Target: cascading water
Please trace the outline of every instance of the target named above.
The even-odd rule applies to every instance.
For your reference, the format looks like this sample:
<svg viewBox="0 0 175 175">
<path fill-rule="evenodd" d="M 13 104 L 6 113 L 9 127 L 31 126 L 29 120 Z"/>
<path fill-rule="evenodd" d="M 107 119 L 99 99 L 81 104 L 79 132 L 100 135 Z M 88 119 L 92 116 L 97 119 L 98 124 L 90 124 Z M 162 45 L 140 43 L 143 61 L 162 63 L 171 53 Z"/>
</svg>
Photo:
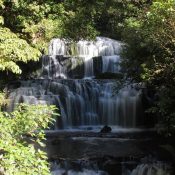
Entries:
<svg viewBox="0 0 175 175">
<path fill-rule="evenodd" d="M 60 107 L 61 113 L 61 120 L 59 124 L 63 128 L 76 126 L 89 125 L 116 125 L 128 127 L 135 127 L 137 122 L 136 121 L 140 106 L 140 92 L 139 92 L 133 88 L 126 87 L 120 90 L 118 94 L 113 95 L 113 87 L 116 83 L 114 81 L 104 80 L 100 80 L 99 82 L 92 80 L 33 80 L 32 81 L 21 81 L 21 87 L 15 90 L 11 93 L 9 97 L 12 101 L 10 109 L 12 110 L 15 103 L 23 102 L 37 104 L 37 103 L 54 104 Z"/>
<path fill-rule="evenodd" d="M 119 42 L 114 40 L 102 37 L 97 37 L 96 41 L 80 41 L 77 43 L 71 44 L 70 42 L 58 39 L 53 39 L 50 44 L 49 49 L 49 55 L 51 56 L 45 56 L 43 59 L 43 77 L 48 78 L 72 78 L 73 75 L 78 66 L 84 67 L 83 68 L 83 74 L 84 78 L 90 78 L 95 76 L 94 69 L 94 57 L 100 57 L 99 62 L 101 60 L 102 64 L 102 68 L 97 68 L 102 70 L 99 71 L 103 73 L 108 72 L 117 73 L 120 69 L 119 63 L 120 63 L 120 54 L 122 46 L 122 43 Z M 75 60 L 74 57 L 78 57 Z M 67 72 L 72 72 L 68 75 L 69 73 Z"/>
<path fill-rule="evenodd" d="M 168 165 L 161 163 L 153 163 L 151 164 L 142 164 L 137 166 L 129 175 L 170 175 L 170 173 L 167 168 L 166 166 Z"/>
<path fill-rule="evenodd" d="M 70 175 L 109 175 L 109 173 L 103 170 L 99 170 L 101 169 L 99 168 L 104 169 L 104 167 L 99 167 L 99 162 L 93 161 L 87 161 L 81 160 L 72 162 L 66 161 L 65 160 L 57 163 L 55 162 L 51 164 L 52 175 L 61 175 L 65 174 Z M 143 163 L 136 166 L 134 163 L 132 166 L 132 162 L 127 162 L 128 164 L 126 165 L 122 165 L 123 163 L 126 164 L 126 162 L 121 163 L 118 164 L 120 164 L 120 168 L 118 168 L 118 172 L 114 172 L 112 173 L 117 175 L 121 168 L 121 173 L 118 174 L 124 175 L 169 175 L 171 174 L 171 170 L 170 166 L 166 163 L 158 161 L 155 162 Z M 80 168 L 75 168 L 75 167 L 79 167 Z"/>
<path fill-rule="evenodd" d="M 120 71 L 120 64 L 119 66 L 120 61 L 120 57 L 119 55 L 115 55 L 113 56 L 102 56 L 103 66 L 102 71 L 103 73 L 108 72 L 116 73 Z"/>
<path fill-rule="evenodd" d="M 98 129 L 98 133 L 85 131 L 85 134 L 93 134 L 88 138 L 69 137 L 64 140 L 63 135 L 60 140 L 58 136 L 56 141 L 52 145 L 52 140 L 47 142 L 48 152 L 48 156 L 55 154 L 55 150 L 58 155 L 67 161 L 67 152 L 73 157 L 82 155 L 87 157 L 93 153 L 101 156 L 101 160 L 105 160 L 105 154 L 111 158 L 117 154 L 119 158 L 124 155 L 127 156 L 142 154 L 142 151 L 137 149 L 140 144 L 133 139 L 129 140 L 128 135 L 123 139 L 118 137 L 116 133 L 111 133 L 108 138 L 100 137 L 105 133 L 99 133 L 101 126 L 107 125 L 112 126 L 112 131 L 114 131 L 114 125 L 117 129 L 117 133 L 121 128 L 130 128 L 123 131 L 134 131 L 129 129 L 136 128 L 141 124 L 142 108 L 142 93 L 141 89 L 137 88 L 135 84 L 124 85 L 120 89 L 120 79 L 106 79 L 105 75 L 111 76 L 115 74 L 118 77 L 122 76 L 123 72 L 120 62 L 121 62 L 120 54 L 123 43 L 107 38 L 101 37 L 97 37 L 96 41 L 80 41 L 75 43 L 65 40 L 57 39 L 53 39 L 49 46 L 49 55 L 42 56 L 42 71 L 38 79 L 24 81 L 20 81 L 10 84 L 8 89 L 11 102 L 7 110 L 12 111 L 17 103 L 42 104 L 53 104 L 60 108 L 61 115 L 55 124 L 54 128 L 52 127 L 53 132 L 48 131 L 47 134 L 68 133 L 59 129 L 71 129 L 71 133 L 73 128 L 83 133 L 82 129 L 91 130 L 95 128 Z M 140 164 L 137 162 L 131 167 L 123 166 L 121 159 L 116 165 L 117 169 L 116 174 L 129 175 L 168 175 L 164 165 L 155 163 L 148 162 Z M 76 174 L 83 175 L 110 175 L 110 171 L 106 171 L 103 166 L 98 168 L 98 166 L 94 167 L 94 161 L 92 166 L 83 166 L 78 163 L 79 169 L 71 167 L 64 166 L 59 163 L 51 169 L 53 175 L 61 175 L 65 174 L 72 175 Z M 112 165 L 108 159 L 103 165 Z M 105 79 L 98 79 L 98 77 L 105 77 Z M 147 142 L 147 140 L 142 143 Z M 49 152 L 49 147 L 51 151 Z M 105 151 L 103 156 L 103 151 Z"/>
<path fill-rule="evenodd" d="M 127 127 L 136 127 L 137 123 L 137 119 L 140 114 L 141 104 L 141 91 L 131 87 L 132 86 L 127 86 L 119 90 L 118 93 L 114 93 L 113 88 L 118 80 L 97 80 L 91 78 L 96 76 L 94 69 L 98 68 L 98 73 L 105 73 L 109 72 L 114 73 L 120 73 L 120 53 L 123 44 L 114 40 L 102 37 L 97 37 L 96 41 L 81 41 L 73 44 L 67 41 L 58 39 L 53 39 L 50 44 L 49 49 L 49 56 L 42 56 L 42 73 L 38 80 L 20 81 L 20 87 L 12 92 L 9 96 L 12 102 L 10 108 L 12 110 L 16 103 L 24 102 L 38 104 L 36 103 L 55 104 L 60 108 L 61 114 L 61 120 L 59 120 L 57 128 L 69 128 L 77 126 L 90 125 L 111 125 Z M 98 63 L 96 68 L 94 66 L 94 58 L 96 58 Z M 81 74 L 81 79 L 74 79 Z"/>
<path fill-rule="evenodd" d="M 134 168 L 133 168 L 130 170 L 129 170 L 125 167 L 123 167 L 122 175 L 170 175 L 172 173 L 171 168 L 172 167 L 165 162 L 159 161 L 158 161 L 153 158 L 148 156 L 149 157 L 146 157 L 142 158 L 141 163 Z"/>
</svg>

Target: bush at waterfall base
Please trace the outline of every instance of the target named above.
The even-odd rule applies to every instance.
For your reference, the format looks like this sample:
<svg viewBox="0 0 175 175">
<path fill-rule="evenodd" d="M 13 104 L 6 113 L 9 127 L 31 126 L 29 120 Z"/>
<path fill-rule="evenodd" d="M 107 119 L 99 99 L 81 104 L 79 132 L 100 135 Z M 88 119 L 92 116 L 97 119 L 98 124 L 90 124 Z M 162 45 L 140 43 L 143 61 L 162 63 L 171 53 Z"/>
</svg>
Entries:
<svg viewBox="0 0 175 175">
<path fill-rule="evenodd" d="M 49 124 L 53 123 L 54 121 L 53 115 L 55 115 L 54 111 L 57 109 L 53 106 L 41 105 L 33 105 L 19 104 L 13 112 L 7 113 L 9 112 L 0 112 L 0 137 L 1 135 L 0 142 L 0 174 L 3 175 L 46 175 L 50 174 L 49 169 L 49 165 L 47 159 L 46 153 L 38 148 L 44 146 L 43 141 L 45 140 L 43 128 L 44 129 L 48 128 Z"/>
</svg>

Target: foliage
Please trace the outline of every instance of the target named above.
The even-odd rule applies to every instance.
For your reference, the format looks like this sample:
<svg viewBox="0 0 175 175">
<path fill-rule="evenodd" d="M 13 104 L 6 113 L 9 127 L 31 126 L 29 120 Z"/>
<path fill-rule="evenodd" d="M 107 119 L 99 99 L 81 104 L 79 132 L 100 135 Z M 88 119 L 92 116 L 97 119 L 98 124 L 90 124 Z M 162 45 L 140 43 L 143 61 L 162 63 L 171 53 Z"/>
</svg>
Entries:
<svg viewBox="0 0 175 175">
<path fill-rule="evenodd" d="M 150 86 L 156 90 L 156 100 L 153 108 L 148 111 L 153 113 L 159 117 L 159 122 L 167 129 L 167 133 L 169 134 L 175 131 L 175 111 L 173 107 L 175 103 L 174 99 L 175 95 L 174 93 L 175 79 L 175 64 L 174 60 L 175 56 L 174 52 L 175 46 L 175 4 L 174 0 L 169 0 L 165 1 L 161 0 L 154 0 L 151 5 L 143 7 L 142 11 L 138 12 L 140 13 L 139 17 L 129 18 L 125 20 L 125 31 L 123 32 L 123 36 L 124 40 L 129 44 L 126 47 L 127 55 L 129 55 L 130 59 L 125 59 L 125 65 L 128 69 L 128 73 L 138 81 L 144 81 Z"/>
<path fill-rule="evenodd" d="M 53 36 L 58 22 L 53 22 L 51 17 L 46 17 L 51 11 L 50 7 L 47 3 L 39 4 L 43 2 L 17 0 L 13 1 L 5 0 L 1 0 L 0 3 L 0 70 L 5 71 L 3 70 L 8 70 L 16 74 L 21 73 L 21 69 L 18 65 L 18 62 L 24 62 L 26 63 L 31 60 L 38 61 L 41 54 L 41 48 L 44 48 L 44 43 L 46 46 L 46 41 L 50 40 Z"/>
<path fill-rule="evenodd" d="M 8 104 L 8 99 L 7 101 L 5 93 L 0 92 L 0 107 L 4 106 Z"/>
<path fill-rule="evenodd" d="M 69 0 L 60 1 L 50 0 L 40 1 L 30 0 L 0 0 L 0 50 L 1 48 L 0 57 L 0 70 L 9 70 L 15 73 L 21 73 L 21 69 L 17 63 L 21 61 L 26 63 L 31 60 L 37 61 L 39 57 L 44 50 L 46 53 L 47 44 L 53 37 L 66 38 L 73 40 L 79 40 L 83 38 L 88 39 L 94 39 L 97 35 L 101 35 L 116 38 L 121 38 L 121 33 L 124 28 L 124 19 L 129 17 L 138 16 L 138 11 L 147 0 L 132 1 L 124 0 L 105 0 L 87 1 L 77 0 L 73 1 Z"/>
<path fill-rule="evenodd" d="M 63 27 L 64 29 L 63 36 L 66 37 L 76 40 L 82 39 L 83 38 L 90 39 L 94 39 L 96 35 L 100 35 L 110 37 L 117 39 L 121 39 L 121 34 L 125 26 L 124 25 L 124 20 L 130 17 L 136 16 L 140 13 L 137 12 L 143 8 L 141 7 L 148 3 L 148 0 L 135 0 L 131 1 L 125 0 L 97 0 L 93 1 L 83 0 L 85 1 L 79 0 L 75 0 L 73 1 L 69 0 L 65 0 L 62 4 L 64 8 L 65 14 L 64 16 L 63 14 Z"/>
<path fill-rule="evenodd" d="M 40 174 L 45 175 L 49 174 L 49 166 L 48 166 L 46 153 L 42 151 L 36 147 L 36 142 L 42 146 L 44 146 L 42 142 L 45 138 L 44 137 L 43 129 L 48 128 L 49 124 L 54 121 L 53 116 L 55 108 L 54 106 L 38 105 L 32 105 L 20 104 L 14 111 L 10 113 L 4 112 L 0 112 L 0 133 L 1 137 L 0 142 L 0 173 L 6 175 L 36 175 Z"/>
<path fill-rule="evenodd" d="M 9 29 L 5 28 L 0 28 L 0 66 L 0 70 L 9 70 L 13 72 L 14 73 L 21 73 L 21 71 L 19 67 L 16 63 L 16 62 L 21 61 L 26 62 L 32 59 L 33 60 L 38 60 L 39 56 L 39 52 L 35 49 L 29 46 L 29 45 L 26 41 L 19 38 L 18 38 L 16 34 L 12 33 Z M 30 56 L 33 55 L 33 58 Z"/>
</svg>

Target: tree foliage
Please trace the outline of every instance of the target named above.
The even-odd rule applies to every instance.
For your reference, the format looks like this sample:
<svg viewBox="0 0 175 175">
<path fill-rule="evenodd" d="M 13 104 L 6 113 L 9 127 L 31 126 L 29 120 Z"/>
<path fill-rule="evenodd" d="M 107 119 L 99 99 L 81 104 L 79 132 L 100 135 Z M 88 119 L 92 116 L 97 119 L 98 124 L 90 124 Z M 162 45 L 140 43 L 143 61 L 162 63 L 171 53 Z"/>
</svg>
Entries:
<svg viewBox="0 0 175 175">
<path fill-rule="evenodd" d="M 40 174 L 45 175 L 51 174 L 49 172 L 49 165 L 47 162 L 47 158 L 46 153 L 37 148 L 36 144 L 43 146 L 43 140 L 45 139 L 43 129 L 48 128 L 49 124 L 53 122 L 54 120 L 53 116 L 55 108 L 54 106 L 38 105 L 32 105 L 20 104 L 14 111 L 10 113 L 4 112 L 0 112 L 0 137 L 1 135 L 0 144 L 0 174 L 9 175 L 36 175 Z"/>
<path fill-rule="evenodd" d="M 161 0 L 154 0 L 151 5 L 144 7 L 140 13 L 139 17 L 129 18 L 125 21 L 125 30 L 123 33 L 123 38 L 128 44 L 126 47 L 127 54 L 126 58 L 129 54 L 130 59 L 125 59 L 125 64 L 127 68 L 130 75 L 139 81 L 145 81 L 151 88 L 156 90 L 156 98 L 154 106 L 148 111 L 154 113 L 158 118 L 160 123 L 168 129 L 167 131 L 170 135 L 170 132 L 175 132 L 175 111 L 173 107 L 175 103 L 174 99 L 175 95 L 174 91 L 175 83 L 175 64 L 174 60 L 175 56 L 175 4 L 174 0 L 169 0 L 165 1 Z"/>
<path fill-rule="evenodd" d="M 21 73 L 20 67 L 17 64 L 18 61 L 26 62 L 30 60 L 35 60 L 35 61 L 39 59 L 39 55 L 40 55 L 39 51 L 36 49 L 31 47 L 25 40 L 21 39 L 15 34 L 11 32 L 8 28 L 0 28 L 0 69 L 1 71 L 7 70 L 11 71 L 16 74 Z"/>
<path fill-rule="evenodd" d="M 31 60 L 38 61 L 41 54 L 41 47 L 44 48 L 48 40 L 53 37 L 55 30 L 57 26 L 50 16 L 47 17 L 52 9 L 50 7 L 47 2 L 42 4 L 42 1 L 33 1 L 13 0 L 15 1 L 9 0 L 1 0 L 0 3 L 0 70 L 5 71 L 3 70 L 8 70 L 13 72 L 17 74 L 21 73 L 21 70 L 17 63 L 21 61 L 26 62 Z"/>
</svg>

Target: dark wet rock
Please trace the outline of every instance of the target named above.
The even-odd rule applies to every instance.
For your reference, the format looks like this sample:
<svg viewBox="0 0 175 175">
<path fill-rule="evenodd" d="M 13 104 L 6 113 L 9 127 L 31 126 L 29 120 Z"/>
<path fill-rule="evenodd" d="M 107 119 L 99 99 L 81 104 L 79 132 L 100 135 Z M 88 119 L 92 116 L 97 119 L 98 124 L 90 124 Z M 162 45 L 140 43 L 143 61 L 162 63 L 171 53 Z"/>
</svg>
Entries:
<svg viewBox="0 0 175 175">
<path fill-rule="evenodd" d="M 99 132 L 104 133 L 110 133 L 112 131 L 111 127 L 110 127 L 106 125 L 101 129 L 101 131 Z"/>
<path fill-rule="evenodd" d="M 109 160 L 111 161 L 106 161 L 103 166 L 104 170 L 106 171 L 111 175 L 117 175 L 115 174 L 117 171 L 118 174 L 122 174 L 122 167 L 120 162 L 113 161 Z"/>
<path fill-rule="evenodd" d="M 97 138 L 75 137 L 73 138 L 57 138 L 57 140 L 53 139 L 48 139 L 46 145 L 47 145 L 46 149 L 49 158 L 59 157 L 63 158 L 78 159 L 85 158 L 83 157 L 89 158 L 107 156 L 123 157 L 136 156 L 143 155 L 145 151 L 140 148 L 140 144 L 145 145 L 145 141 L 137 140 L 120 139 L 114 138 Z M 149 141 L 146 141 L 147 145 Z"/>
<path fill-rule="evenodd" d="M 93 130 L 93 127 L 87 127 L 87 130 Z"/>
<path fill-rule="evenodd" d="M 115 73 L 107 72 L 105 73 L 101 73 L 97 74 L 95 78 L 98 79 L 116 79 L 121 80 L 123 77 L 124 76 L 120 73 Z"/>
<path fill-rule="evenodd" d="M 9 83 L 7 88 L 9 89 L 13 89 L 18 88 L 21 86 L 21 82 L 19 81 L 14 81 L 10 83 Z"/>
</svg>

